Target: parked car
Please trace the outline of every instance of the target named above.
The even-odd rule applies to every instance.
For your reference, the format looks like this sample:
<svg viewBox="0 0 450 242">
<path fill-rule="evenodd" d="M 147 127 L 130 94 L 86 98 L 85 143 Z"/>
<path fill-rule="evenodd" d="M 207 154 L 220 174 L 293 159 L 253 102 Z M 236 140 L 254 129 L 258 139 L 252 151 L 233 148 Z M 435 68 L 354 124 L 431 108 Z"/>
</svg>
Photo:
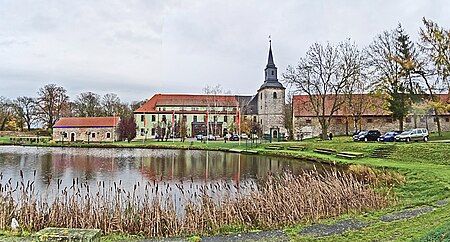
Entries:
<svg viewBox="0 0 450 242">
<path fill-rule="evenodd" d="M 386 134 L 380 136 L 378 139 L 378 141 L 383 142 L 391 142 L 395 141 L 395 137 L 401 133 L 402 132 L 396 131 L 392 131 L 385 133 Z"/>
<path fill-rule="evenodd" d="M 352 137 L 353 141 L 359 141 L 359 136 L 360 132 L 362 134 L 363 132 L 367 132 L 367 130 L 362 130 L 354 132 Z"/>
<path fill-rule="evenodd" d="M 352 139 L 355 141 L 366 141 L 364 142 L 371 141 L 377 141 L 381 134 L 379 130 L 370 130 L 366 131 L 362 131 L 357 134 L 359 135 L 355 135 L 357 136 Z"/>
<path fill-rule="evenodd" d="M 196 140 L 201 141 L 203 140 L 203 135 L 196 135 L 195 138 L 196 136 Z"/>
<path fill-rule="evenodd" d="M 244 139 L 248 139 L 248 135 L 244 133 L 242 135 L 241 133 L 241 138 Z"/>
<path fill-rule="evenodd" d="M 230 141 L 239 141 L 240 137 L 239 139 L 239 135 L 235 134 L 231 136 Z"/>
<path fill-rule="evenodd" d="M 215 136 L 211 134 L 208 135 L 208 140 L 212 141 L 215 140 L 216 140 L 216 136 Z"/>
<path fill-rule="evenodd" d="M 396 141 L 403 141 L 407 142 L 416 141 L 422 141 L 427 142 L 429 137 L 428 130 L 424 128 L 416 128 L 418 129 L 414 129 L 405 131 L 399 135 L 398 134 L 395 138 Z"/>
</svg>

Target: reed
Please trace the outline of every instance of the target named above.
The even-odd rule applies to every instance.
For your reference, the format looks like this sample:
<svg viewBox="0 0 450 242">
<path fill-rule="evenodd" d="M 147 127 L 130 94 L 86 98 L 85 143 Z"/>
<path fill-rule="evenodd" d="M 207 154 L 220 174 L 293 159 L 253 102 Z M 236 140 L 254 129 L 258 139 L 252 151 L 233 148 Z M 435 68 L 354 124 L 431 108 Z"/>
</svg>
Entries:
<svg viewBox="0 0 450 242">
<path fill-rule="evenodd" d="M 125 190 L 120 181 L 114 182 L 112 186 L 105 186 L 105 182 L 98 182 L 95 187 L 90 187 L 74 179 L 71 187 L 60 187 L 61 181 L 56 179 L 58 187 L 56 194 L 49 196 L 35 190 L 33 181 L 21 180 L 13 184 L 10 179 L 5 182 L 1 176 L 0 187 L 0 229 L 9 229 L 12 217 L 16 218 L 23 230 L 36 231 L 45 227 L 100 228 L 104 234 L 117 233 L 139 234 L 151 237 L 185 236 L 215 233 L 225 226 L 239 225 L 248 228 L 272 228 L 306 222 L 356 211 L 361 212 L 388 206 L 389 200 L 381 194 L 374 192 L 370 184 L 350 173 L 305 171 L 302 175 L 297 176 L 287 173 L 280 175 L 270 175 L 255 182 L 245 182 L 236 186 L 225 181 L 209 184 L 197 185 L 192 182 L 180 182 L 174 185 L 162 182 L 151 181 L 144 183 L 136 183 L 132 190 Z"/>
</svg>

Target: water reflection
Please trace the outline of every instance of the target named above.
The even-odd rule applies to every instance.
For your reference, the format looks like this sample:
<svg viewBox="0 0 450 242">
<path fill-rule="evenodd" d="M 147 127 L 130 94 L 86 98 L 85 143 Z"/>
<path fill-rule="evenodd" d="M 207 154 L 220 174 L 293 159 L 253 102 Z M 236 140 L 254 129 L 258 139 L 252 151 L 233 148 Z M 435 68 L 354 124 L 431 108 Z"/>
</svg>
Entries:
<svg viewBox="0 0 450 242">
<path fill-rule="evenodd" d="M 269 157 L 210 151 L 147 149 L 109 149 L 87 148 L 33 147 L 0 146 L 0 164 L 3 182 L 12 177 L 14 183 L 20 180 L 19 171 L 23 171 L 25 181 L 30 180 L 35 180 L 36 191 L 55 192 L 57 188 L 57 180 L 61 180 L 61 187 L 70 187 L 75 179 L 80 183 L 93 187 L 97 186 L 98 182 L 104 182 L 106 186 L 112 186 L 114 182 L 121 183 L 124 189 L 131 190 L 136 183 L 144 184 L 148 182 L 154 184 L 159 183 L 171 189 L 180 184 L 190 184 L 194 186 L 206 186 L 225 182 L 234 186 L 239 190 L 240 185 L 253 181 L 258 177 L 263 177 L 270 173 L 279 173 L 285 170 L 297 174 L 306 169 L 314 169 L 314 163 L 275 157 Z M 32 176 L 36 170 L 37 177 Z"/>
</svg>

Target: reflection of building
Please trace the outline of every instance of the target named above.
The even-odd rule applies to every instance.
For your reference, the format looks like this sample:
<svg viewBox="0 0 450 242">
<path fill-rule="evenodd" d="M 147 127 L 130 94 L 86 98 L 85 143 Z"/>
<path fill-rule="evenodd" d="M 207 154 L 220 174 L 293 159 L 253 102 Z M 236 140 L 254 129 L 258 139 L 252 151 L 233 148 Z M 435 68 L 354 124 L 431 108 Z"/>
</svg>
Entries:
<svg viewBox="0 0 450 242">
<path fill-rule="evenodd" d="M 330 126 L 328 131 L 336 135 L 341 135 L 352 134 L 356 129 L 363 130 L 377 129 L 383 132 L 394 130 L 398 130 L 398 121 L 393 119 L 391 113 L 383 109 L 385 100 L 381 97 L 364 94 L 353 94 L 353 110 L 350 106 L 344 105 L 334 113 Z M 299 137 L 302 133 L 304 138 L 318 136 L 321 134 L 321 127 L 312 106 L 308 95 L 295 95 L 293 98 L 293 121 L 294 133 Z M 426 128 L 431 132 L 437 132 L 437 127 L 436 120 L 430 106 L 428 109 L 414 115 L 413 111 L 404 119 L 404 129 L 422 128 Z M 439 119 L 443 131 L 450 131 L 450 112 L 442 112 Z M 335 96 L 330 95 L 325 100 L 325 115 L 329 115 Z M 450 94 L 438 94 L 439 97 L 443 103 L 450 103 Z"/>
<path fill-rule="evenodd" d="M 111 142 L 117 139 L 117 128 L 120 118 L 118 117 L 72 117 L 68 118 L 62 118 L 57 121 L 53 127 L 53 140 L 57 142 L 62 142 L 66 141 L 75 142 Z"/>
<path fill-rule="evenodd" d="M 242 118 L 240 122 L 247 120 L 251 127 L 249 132 L 269 134 L 274 137 L 278 137 L 286 131 L 284 127 L 284 117 L 283 113 L 285 101 L 285 89 L 281 83 L 277 80 L 277 68 L 274 63 L 271 46 L 269 49 L 268 61 L 265 70 L 265 79 L 255 95 L 251 96 L 229 95 L 217 95 L 213 94 L 207 95 L 163 94 L 156 94 L 142 106 L 136 110 L 134 112 L 138 130 L 136 139 L 144 139 L 148 137 L 153 137 L 157 134 L 164 134 L 172 128 L 172 122 L 175 130 L 174 133 L 178 135 L 180 125 L 186 126 L 186 135 L 192 137 L 199 134 L 212 134 L 217 136 L 221 136 L 226 132 L 234 129 L 237 133 L 238 113 L 238 109 L 241 110 Z M 259 132 L 254 132 L 257 128 Z"/>
</svg>

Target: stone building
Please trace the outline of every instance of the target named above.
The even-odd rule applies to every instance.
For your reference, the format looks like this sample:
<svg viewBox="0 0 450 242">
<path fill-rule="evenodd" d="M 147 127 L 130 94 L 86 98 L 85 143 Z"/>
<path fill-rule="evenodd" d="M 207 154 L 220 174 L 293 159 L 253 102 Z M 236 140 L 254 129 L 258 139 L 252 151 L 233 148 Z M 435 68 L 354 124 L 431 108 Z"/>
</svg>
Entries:
<svg viewBox="0 0 450 242">
<path fill-rule="evenodd" d="M 53 140 L 57 142 L 62 142 L 66 141 L 73 142 L 112 142 L 118 140 L 117 133 L 117 129 L 120 119 L 119 117 L 69 117 L 65 118 L 63 117 L 58 120 L 53 127 Z"/>
<path fill-rule="evenodd" d="M 332 132 L 335 135 L 350 135 L 356 130 L 363 130 L 376 129 L 382 132 L 386 132 L 399 129 L 399 122 L 393 119 L 391 113 L 383 109 L 384 100 L 380 97 L 376 97 L 365 94 L 356 94 L 360 100 L 364 101 L 365 104 L 359 107 L 359 110 L 353 110 L 347 105 L 343 105 L 333 116 L 328 132 Z M 304 138 L 321 136 L 321 127 L 318 119 L 311 105 L 310 99 L 308 95 L 297 95 L 293 97 L 293 120 L 294 134 L 298 137 L 301 133 Z M 429 112 L 418 114 L 412 113 L 405 118 L 404 123 L 404 130 L 416 128 L 426 128 L 431 132 L 437 132 L 437 122 L 431 110 Z M 442 131 L 450 131 L 450 112 L 444 112 L 439 117 Z M 329 114 L 333 97 L 329 97 L 325 103 L 325 114 Z M 450 94 L 440 94 L 439 97 L 444 103 L 450 103 Z"/>
<path fill-rule="evenodd" d="M 286 132 L 284 124 L 285 87 L 278 81 L 277 74 L 277 68 L 274 63 L 271 45 L 270 43 L 267 66 L 264 71 L 265 75 L 265 79 L 255 95 L 241 96 L 243 95 L 209 95 L 187 94 L 156 94 L 143 105 L 134 111 L 135 118 L 138 130 L 136 139 L 143 139 L 152 138 L 158 135 L 170 133 L 179 134 L 179 130 L 180 124 L 185 124 L 187 131 L 187 136 L 190 137 L 201 134 L 212 134 L 216 136 L 222 136 L 232 130 L 233 133 L 238 133 L 237 129 L 238 124 L 246 120 L 251 124 L 251 133 L 278 138 L 282 137 Z"/>
</svg>

